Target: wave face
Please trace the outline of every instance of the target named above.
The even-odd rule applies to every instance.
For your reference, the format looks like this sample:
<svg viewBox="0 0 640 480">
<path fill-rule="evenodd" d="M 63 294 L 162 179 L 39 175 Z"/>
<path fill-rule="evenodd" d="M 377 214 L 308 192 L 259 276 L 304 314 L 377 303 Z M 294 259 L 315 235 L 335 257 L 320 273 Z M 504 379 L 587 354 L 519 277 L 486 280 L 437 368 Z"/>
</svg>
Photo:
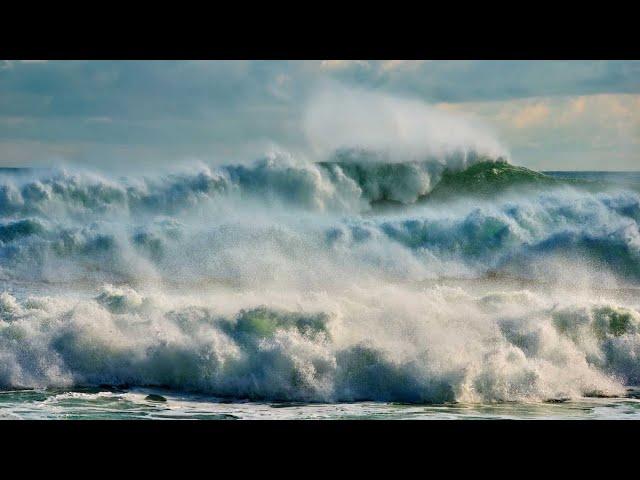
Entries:
<svg viewBox="0 0 640 480">
<path fill-rule="evenodd" d="M 398 162 L 361 150 L 341 150 L 328 163 L 302 163 L 287 155 L 275 155 L 249 165 L 206 167 L 151 176 L 114 178 L 90 172 L 36 171 L 0 173 L 0 388 L 90 385 L 156 385 L 237 398 L 314 401 L 380 400 L 410 402 L 541 401 L 591 395 L 622 395 L 626 386 L 640 383 L 640 315 L 634 289 L 640 286 L 640 193 L 633 187 L 553 177 L 469 152 L 459 152 L 441 160 L 433 158 Z"/>
</svg>

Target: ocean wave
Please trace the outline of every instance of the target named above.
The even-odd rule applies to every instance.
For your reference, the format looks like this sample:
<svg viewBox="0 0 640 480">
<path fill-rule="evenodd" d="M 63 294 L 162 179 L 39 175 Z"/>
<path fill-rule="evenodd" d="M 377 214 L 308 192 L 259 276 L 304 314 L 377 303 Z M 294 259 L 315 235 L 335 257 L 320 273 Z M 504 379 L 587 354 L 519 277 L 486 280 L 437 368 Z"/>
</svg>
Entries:
<svg viewBox="0 0 640 480">
<path fill-rule="evenodd" d="M 576 296 L 559 304 L 546 295 L 514 291 L 477 295 L 461 289 L 431 288 L 419 292 L 380 286 L 375 292 L 351 291 L 349 295 L 299 300 L 305 306 L 292 311 L 247 300 L 216 295 L 188 300 L 161 295 L 145 295 L 127 287 L 106 286 L 94 299 L 70 299 L 63 296 L 18 299 L 7 293 L 0 294 L 0 384 L 1 388 L 103 385 L 154 386 L 235 398 L 332 402 L 368 400 L 424 403 L 557 400 L 593 395 L 624 395 L 624 384 L 639 381 L 640 313 L 632 308 Z M 246 305 L 235 312 L 236 304 Z"/>
<path fill-rule="evenodd" d="M 201 167 L 193 171 L 153 176 L 112 179 L 95 173 L 62 171 L 0 176 L 0 216 L 13 218 L 27 216 L 85 218 L 89 216 L 136 216 L 154 214 L 179 214 L 198 207 L 210 208 L 214 202 L 250 200 L 293 208 L 301 208 L 329 212 L 357 213 L 368 210 L 378 202 L 390 201 L 406 204 L 414 203 L 429 192 L 445 171 L 462 169 L 477 162 L 490 160 L 473 152 L 460 152 L 441 159 L 433 158 L 397 163 L 375 153 L 359 150 L 339 151 L 329 162 L 313 163 L 299 162 L 287 153 L 274 154 L 248 165 L 229 165 L 215 168 Z"/>
<path fill-rule="evenodd" d="M 640 194 L 627 190 L 591 192 L 564 185 L 552 189 L 512 190 L 491 198 L 480 197 L 470 201 L 461 196 L 444 203 L 427 201 L 413 207 L 365 214 L 350 214 L 274 206 L 269 203 L 231 200 L 208 208 L 195 207 L 172 214 L 168 207 L 157 208 L 161 214 L 127 215 L 126 211 L 94 214 L 91 218 L 49 214 L 0 218 L 0 258 L 3 277 L 22 280 L 71 281 L 81 280 L 131 282 L 192 280 L 230 282 L 240 285 L 258 285 L 271 282 L 317 284 L 327 277 L 343 278 L 346 283 L 360 275 L 412 281 L 444 277 L 480 278 L 496 274 L 542 280 L 561 275 L 571 278 L 578 268 L 598 279 L 606 274 L 635 285 L 640 279 Z"/>
<path fill-rule="evenodd" d="M 99 384 L 153 386 L 254 400 L 447 402 L 544 401 L 591 395 L 624 395 L 624 385 L 640 383 L 640 318 L 637 302 L 619 293 L 640 283 L 640 193 L 630 188 L 562 180 L 468 152 L 441 159 L 396 162 L 381 155 L 359 150 L 343 150 L 326 163 L 302 163 L 287 155 L 270 157 L 256 163 L 117 179 L 88 172 L 33 172 L 0 176 L 0 388 L 68 387 Z M 96 285 L 109 284 L 96 293 Z"/>
</svg>

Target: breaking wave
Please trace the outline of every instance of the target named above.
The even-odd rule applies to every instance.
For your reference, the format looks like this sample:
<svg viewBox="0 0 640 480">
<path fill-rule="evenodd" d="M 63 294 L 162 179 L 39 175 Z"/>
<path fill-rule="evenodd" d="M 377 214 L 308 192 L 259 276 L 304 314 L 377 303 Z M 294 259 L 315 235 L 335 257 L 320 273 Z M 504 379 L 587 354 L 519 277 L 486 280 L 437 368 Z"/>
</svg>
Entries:
<svg viewBox="0 0 640 480">
<path fill-rule="evenodd" d="M 624 384 L 640 381 L 640 314 L 635 310 L 595 301 L 554 304 L 545 295 L 517 291 L 474 296 L 459 288 L 437 287 L 411 291 L 386 286 L 369 292 L 354 290 L 347 296 L 299 298 L 300 308 L 294 311 L 256 305 L 235 311 L 235 303 L 253 301 L 220 295 L 176 300 L 166 295 L 143 295 L 130 288 L 106 286 L 94 299 L 75 300 L 47 297 L 29 297 L 22 301 L 4 292 L 0 298 L 0 386 L 5 388 L 92 385 L 148 385 L 253 400 L 343 401 L 376 400 L 411 402 L 464 402 L 560 400 L 588 395 L 624 395 Z"/>
<path fill-rule="evenodd" d="M 332 163 L 295 165 L 291 158 L 271 158 L 249 166 L 238 165 L 156 177 L 109 180 L 95 175 L 58 173 L 18 180 L 7 175 L 0 183 L 0 273 L 5 279 L 59 281 L 92 280 L 137 282 L 198 280 L 255 284 L 277 281 L 314 282 L 310 267 L 329 276 L 346 269 L 364 275 L 414 281 L 444 277 L 478 278 L 497 273 L 530 279 L 552 277 L 559 257 L 563 264 L 594 269 L 628 282 L 640 281 L 640 193 L 626 189 L 589 190 L 587 185 L 563 181 L 500 161 L 490 161 L 468 153 L 449 162 L 387 163 L 354 160 L 352 152 L 342 154 Z"/>
<path fill-rule="evenodd" d="M 640 283 L 640 194 L 637 190 L 554 178 L 470 151 L 400 161 L 362 150 L 342 149 L 327 162 L 305 163 L 285 154 L 271 156 L 253 164 L 206 167 L 144 177 L 116 177 L 81 171 L 37 171 L 0 173 L 0 279 L 5 288 L 0 297 L 0 388 L 94 385 L 156 385 L 237 398 L 315 401 L 381 400 L 411 402 L 545 401 L 588 395 L 618 395 L 640 380 L 640 313 L 634 296 L 619 295 Z"/>
</svg>

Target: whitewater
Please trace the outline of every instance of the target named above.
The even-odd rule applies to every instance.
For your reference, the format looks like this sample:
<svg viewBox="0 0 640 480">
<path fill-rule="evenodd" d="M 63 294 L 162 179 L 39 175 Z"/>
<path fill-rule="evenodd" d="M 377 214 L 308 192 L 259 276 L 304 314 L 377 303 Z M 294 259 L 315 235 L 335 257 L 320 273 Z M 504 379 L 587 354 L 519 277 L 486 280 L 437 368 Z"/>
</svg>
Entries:
<svg viewBox="0 0 640 480">
<path fill-rule="evenodd" d="M 359 147 L 340 148 L 317 141 L 320 160 L 314 161 L 280 150 L 253 162 L 221 165 L 191 164 L 155 172 L 110 172 L 86 168 L 0 169 L 0 417 L 11 418 L 429 418 L 638 416 L 640 373 L 640 180 L 630 174 L 620 176 L 540 173 L 519 167 L 491 140 L 452 142 L 449 136 L 428 138 L 434 149 L 392 149 L 399 139 L 376 143 L 350 131 Z M 336 137 L 335 131 L 326 132 L 325 107 L 316 107 L 308 122 L 317 140 Z M 393 112 L 415 111 L 401 101 Z M 347 102 L 346 112 L 359 111 Z"/>
</svg>

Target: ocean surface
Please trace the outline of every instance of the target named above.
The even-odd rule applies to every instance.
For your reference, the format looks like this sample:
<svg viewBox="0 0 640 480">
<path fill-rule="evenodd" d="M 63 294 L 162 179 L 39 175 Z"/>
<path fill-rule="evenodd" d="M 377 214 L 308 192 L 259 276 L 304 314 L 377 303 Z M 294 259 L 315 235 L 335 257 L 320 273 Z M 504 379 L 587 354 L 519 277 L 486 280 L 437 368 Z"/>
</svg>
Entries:
<svg viewBox="0 0 640 480">
<path fill-rule="evenodd" d="M 350 150 L 321 163 L 301 162 L 286 154 L 274 154 L 253 163 L 219 166 L 186 166 L 167 171 L 126 175 L 83 169 L 0 169 L 0 419 L 538 419 L 638 418 L 640 404 L 640 172 L 534 172 L 503 161 L 469 153 L 444 158 L 397 162 Z"/>
</svg>

